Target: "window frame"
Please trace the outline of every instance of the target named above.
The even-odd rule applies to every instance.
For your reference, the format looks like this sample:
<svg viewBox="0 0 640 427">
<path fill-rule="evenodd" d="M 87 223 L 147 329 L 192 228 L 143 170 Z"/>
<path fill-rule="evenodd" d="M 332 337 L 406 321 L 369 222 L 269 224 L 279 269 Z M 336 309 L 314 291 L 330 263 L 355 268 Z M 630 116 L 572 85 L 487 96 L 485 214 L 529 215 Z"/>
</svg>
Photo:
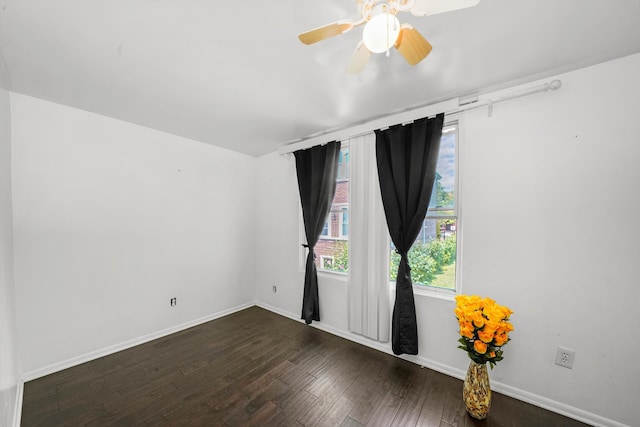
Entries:
<svg viewBox="0 0 640 427">
<path fill-rule="evenodd" d="M 349 211 L 348 207 L 343 207 L 341 211 L 340 222 L 340 227 L 339 229 L 340 233 L 340 237 L 347 238 L 348 240 L 349 232 Z M 345 233 L 345 226 L 347 231 L 345 235 Z M 346 222 L 345 220 L 346 217 Z"/>
<path fill-rule="evenodd" d="M 321 234 L 319 240 L 342 241 L 348 242 L 348 236 L 342 235 L 342 217 L 343 209 L 349 210 L 350 202 L 350 188 L 349 190 L 349 196 L 346 203 L 332 204 L 332 208 L 329 212 L 325 222 L 328 226 L 328 235 Z M 322 268 L 323 264 L 321 259 L 330 257 L 335 260 L 335 257 L 328 255 L 321 255 L 316 252 L 317 257 L 320 261 L 316 268 L 319 275 L 325 274 L 333 277 L 337 277 L 346 283 L 348 272 L 335 271 Z M 307 249 L 301 246 L 299 253 L 299 271 L 304 273 L 306 266 Z M 348 164 L 347 168 L 346 177 L 339 178 L 336 175 L 336 183 L 348 181 L 349 189 L 351 184 L 350 170 L 350 149 L 346 156 L 342 157 L 347 159 Z M 306 237 L 304 227 L 304 221 L 301 209 L 299 209 L 299 240 L 306 243 Z M 335 220 L 338 224 L 338 234 L 333 236 L 332 229 L 334 221 L 332 218 L 333 213 L 338 215 Z M 342 141 L 341 152 L 344 148 L 349 149 L 349 139 Z"/>
<path fill-rule="evenodd" d="M 331 238 L 331 215 L 329 214 L 325 222 L 325 226 L 324 225 L 320 235 L 320 238 Z M 327 233 L 325 234 L 324 235 L 325 228 L 326 225 L 326 229 Z"/>
<path fill-rule="evenodd" d="M 337 206 L 336 212 L 338 216 L 338 234 L 335 238 L 338 240 L 343 240 L 348 241 L 349 234 L 348 233 L 348 226 L 349 204 L 341 204 Z M 347 234 L 343 234 L 344 220 L 344 215 L 346 211 L 347 217 Z"/>
<path fill-rule="evenodd" d="M 445 216 L 438 216 L 428 215 L 434 210 L 428 209 L 425 219 L 437 220 L 440 219 L 456 219 L 456 256 L 454 289 L 448 289 L 422 284 L 412 283 L 413 287 L 414 295 L 419 295 L 451 300 L 460 293 L 461 283 L 461 274 L 462 254 L 461 250 L 462 236 L 462 224 L 460 204 L 460 198 L 461 154 L 462 150 L 461 137 L 462 121 L 461 117 L 456 117 L 446 116 L 443 129 L 455 125 L 457 128 L 457 132 L 455 148 L 455 171 L 454 202 L 453 215 Z M 390 289 L 395 290 L 396 282 L 390 280 Z M 387 241 L 390 248 L 391 246 L 391 238 L 387 232 Z M 449 211 L 452 209 L 445 209 Z"/>
<path fill-rule="evenodd" d="M 325 265 L 325 261 L 329 261 L 332 263 L 336 262 L 335 261 L 335 257 L 330 255 L 321 255 L 320 258 L 320 266 L 321 266 L 318 270 L 318 271 L 322 270 L 323 271 L 332 271 L 333 273 L 333 270 L 329 270 L 322 267 Z"/>
<path fill-rule="evenodd" d="M 454 289 L 447 289 L 418 284 L 413 285 L 414 294 L 418 296 L 424 296 L 453 301 L 456 295 L 462 293 L 462 272 L 463 254 L 462 250 L 463 234 L 463 225 L 461 195 L 461 183 L 463 179 L 464 139 L 464 118 L 458 113 L 446 115 L 443 128 L 457 124 L 457 134 L 455 152 L 455 176 L 454 214 L 456 221 L 456 251 L 455 282 Z M 348 273 L 318 268 L 318 276 L 325 276 L 346 283 L 348 279 Z M 301 246 L 299 253 L 299 271 L 304 273 L 306 262 L 306 250 Z M 300 241 L 306 241 L 304 226 L 301 210 L 299 208 L 299 231 Z M 342 237 L 331 236 L 331 213 L 328 215 L 329 236 L 322 237 L 338 240 Z M 395 282 L 389 281 L 391 296 L 395 291 Z M 391 245 L 390 237 L 387 230 L 386 236 L 387 244 Z M 341 235 L 342 212 L 340 212 L 339 229 Z M 342 206 L 350 207 L 350 201 L 351 191 L 349 191 L 349 202 Z M 351 137 L 341 141 L 346 144 Z M 348 181 L 351 187 L 351 178 L 349 173 Z M 348 241 L 348 235 L 343 240 Z M 351 154 L 349 151 L 349 159 Z"/>
</svg>

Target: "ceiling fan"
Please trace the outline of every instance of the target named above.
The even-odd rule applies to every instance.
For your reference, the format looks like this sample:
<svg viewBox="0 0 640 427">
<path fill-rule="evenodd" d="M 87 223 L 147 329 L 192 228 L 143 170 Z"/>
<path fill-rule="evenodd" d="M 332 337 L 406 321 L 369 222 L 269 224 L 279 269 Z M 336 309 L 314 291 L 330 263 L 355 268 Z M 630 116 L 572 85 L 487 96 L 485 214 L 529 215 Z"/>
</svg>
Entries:
<svg viewBox="0 0 640 427">
<path fill-rule="evenodd" d="M 414 27 L 407 23 L 401 24 L 396 16 L 398 12 L 409 12 L 416 16 L 427 16 L 476 6 L 480 0 L 356 0 L 362 16 L 357 20 L 345 19 L 299 34 L 298 37 L 302 43 L 309 45 L 347 32 L 356 27 L 364 24 L 363 39 L 358 45 L 347 67 L 347 73 L 356 74 L 364 69 L 372 53 L 379 53 L 386 52 L 387 57 L 391 47 L 395 47 L 410 65 L 416 65 L 431 52 L 432 46 Z"/>
</svg>

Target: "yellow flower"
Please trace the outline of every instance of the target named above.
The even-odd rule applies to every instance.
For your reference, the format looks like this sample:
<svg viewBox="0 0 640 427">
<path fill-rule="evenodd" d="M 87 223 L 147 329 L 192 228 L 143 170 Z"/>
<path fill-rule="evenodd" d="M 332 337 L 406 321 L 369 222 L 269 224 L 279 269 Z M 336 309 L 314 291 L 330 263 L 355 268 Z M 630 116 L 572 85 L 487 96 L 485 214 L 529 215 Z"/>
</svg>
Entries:
<svg viewBox="0 0 640 427">
<path fill-rule="evenodd" d="M 475 311 L 473 315 L 473 319 L 472 321 L 475 327 L 479 328 L 483 327 L 485 323 L 485 319 L 481 312 L 479 311 Z"/>
<path fill-rule="evenodd" d="M 488 306 L 495 306 L 496 304 L 496 303 L 493 299 L 486 297 L 482 300 L 483 305 Z"/>
<path fill-rule="evenodd" d="M 513 331 L 514 327 L 509 321 L 509 317 L 513 312 L 507 307 L 498 305 L 494 300 L 473 295 L 472 296 L 460 295 L 456 298 L 456 305 L 454 312 L 459 322 L 461 338 L 461 348 L 469 353 L 473 360 L 483 363 L 490 362 L 493 366 L 498 358 L 502 358 L 502 351 L 497 349 L 509 341 L 509 332 Z M 469 349 L 468 344 L 473 342 L 473 348 Z"/>
<path fill-rule="evenodd" d="M 473 325 L 469 322 L 461 322 L 460 327 L 460 334 L 465 337 L 471 339 L 475 338 L 474 337 L 474 329 Z"/>
<path fill-rule="evenodd" d="M 460 307 L 464 312 L 466 316 L 470 316 L 472 312 L 481 308 L 482 299 L 480 297 L 473 295 L 475 296 L 458 295 L 456 298 L 457 307 Z"/>
<path fill-rule="evenodd" d="M 468 352 L 472 359 L 480 363 L 489 362 L 494 365 L 498 359 L 502 359 L 502 350 L 496 349 L 509 342 L 509 333 L 515 329 L 509 321 L 509 316 L 514 312 L 507 307 L 499 305 L 491 298 L 482 298 L 476 295 L 459 295 L 455 297 L 456 305 L 454 312 L 459 322 L 461 338 L 459 340 L 462 349 Z M 469 349 L 469 343 L 473 343 L 473 348 Z"/>
<path fill-rule="evenodd" d="M 494 331 L 490 330 L 486 331 L 483 329 L 479 331 L 478 332 L 478 336 L 481 341 L 487 344 L 491 343 L 493 341 L 494 337 Z"/>
<path fill-rule="evenodd" d="M 483 330 L 487 333 L 495 333 L 498 329 L 500 325 L 501 324 L 490 319 L 486 319 L 484 327 Z"/>
<path fill-rule="evenodd" d="M 475 314 L 475 310 L 471 310 L 468 309 L 464 310 L 464 316 L 465 320 L 470 321 L 468 322 L 473 322 Z"/>
<path fill-rule="evenodd" d="M 500 346 L 504 345 L 507 341 L 508 340 L 508 336 L 505 332 L 504 334 L 499 334 L 495 336 L 495 344 L 496 346 Z"/>
<path fill-rule="evenodd" d="M 475 340 L 474 343 L 474 350 L 480 354 L 485 354 L 487 350 L 487 345 L 483 342 L 479 340 Z"/>
<path fill-rule="evenodd" d="M 483 314 L 489 319 L 495 322 L 497 322 L 503 320 L 503 312 L 498 307 L 494 306 L 485 306 L 483 310 Z"/>
</svg>

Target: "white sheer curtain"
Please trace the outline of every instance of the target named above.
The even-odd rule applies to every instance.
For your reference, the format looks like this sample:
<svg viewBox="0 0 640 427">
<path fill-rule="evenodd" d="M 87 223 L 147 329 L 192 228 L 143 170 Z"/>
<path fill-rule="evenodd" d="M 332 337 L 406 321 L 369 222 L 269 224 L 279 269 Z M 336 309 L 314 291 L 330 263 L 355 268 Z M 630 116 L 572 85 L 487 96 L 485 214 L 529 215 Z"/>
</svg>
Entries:
<svg viewBox="0 0 640 427">
<path fill-rule="evenodd" d="M 375 135 L 372 133 L 349 139 L 350 155 L 350 201 L 348 291 L 349 305 L 349 330 L 375 340 L 387 342 L 390 338 L 389 255 L 389 247 L 385 216 L 380 193 L 375 151 Z"/>
</svg>

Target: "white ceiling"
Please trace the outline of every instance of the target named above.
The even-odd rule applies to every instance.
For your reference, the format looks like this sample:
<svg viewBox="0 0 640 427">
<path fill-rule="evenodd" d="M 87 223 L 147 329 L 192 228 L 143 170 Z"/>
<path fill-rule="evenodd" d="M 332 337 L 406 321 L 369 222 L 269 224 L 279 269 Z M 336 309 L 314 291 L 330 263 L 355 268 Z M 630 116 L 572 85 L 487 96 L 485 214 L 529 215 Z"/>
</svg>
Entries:
<svg viewBox="0 0 640 427">
<path fill-rule="evenodd" d="M 298 41 L 296 34 L 343 18 L 358 18 L 354 0 L 0 0 L 0 48 L 12 91 L 60 103 L 256 156 L 275 151 L 285 144 L 328 129 L 343 128 L 398 111 L 517 84 L 640 52 L 640 0 L 481 0 L 477 7 L 419 19 L 403 12 L 398 18 L 413 25 L 435 46 L 430 56 L 413 68 L 397 53 L 375 55 L 361 75 L 345 75 L 346 65 L 361 36 L 361 28 L 307 47 Z"/>
</svg>

